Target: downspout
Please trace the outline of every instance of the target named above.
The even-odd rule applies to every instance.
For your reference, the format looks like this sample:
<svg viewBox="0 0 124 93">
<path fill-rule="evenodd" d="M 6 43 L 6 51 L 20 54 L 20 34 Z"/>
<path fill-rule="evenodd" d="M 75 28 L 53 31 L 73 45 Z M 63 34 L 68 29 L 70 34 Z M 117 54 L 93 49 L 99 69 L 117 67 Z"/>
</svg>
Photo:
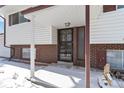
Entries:
<svg viewBox="0 0 124 93">
<path fill-rule="evenodd" d="M 10 47 L 6 45 L 6 19 L 2 16 L 0 16 L 4 21 L 4 47 L 9 48 L 13 50 L 16 50 L 12 47 Z M 12 54 L 9 59 L 10 61 L 13 56 Z M 11 50 L 10 49 L 10 51 L 11 51 Z"/>
</svg>

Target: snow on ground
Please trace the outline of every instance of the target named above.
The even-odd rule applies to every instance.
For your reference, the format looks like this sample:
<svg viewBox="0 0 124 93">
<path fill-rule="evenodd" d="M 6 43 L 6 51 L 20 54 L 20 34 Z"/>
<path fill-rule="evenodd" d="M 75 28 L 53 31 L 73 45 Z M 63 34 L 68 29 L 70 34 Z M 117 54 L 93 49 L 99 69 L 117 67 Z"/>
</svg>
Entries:
<svg viewBox="0 0 124 93">
<path fill-rule="evenodd" d="M 79 67 L 75 68 L 73 67 L 69 68 L 53 65 L 51 66 L 49 66 L 43 69 L 38 70 L 36 73 L 35 72 L 37 78 L 38 76 L 41 80 L 46 81 L 49 83 L 54 85 L 58 87 L 62 87 L 66 88 L 64 87 L 78 88 L 85 87 L 85 71 L 83 67 L 83 69 Z M 91 70 L 91 87 L 95 87 L 96 88 L 98 87 L 97 82 L 97 77 L 102 74 L 101 71 L 97 71 L 93 70 L 92 72 Z M 43 74 L 40 74 L 41 73 Z"/>
<path fill-rule="evenodd" d="M 30 76 L 29 65 L 27 64 L 14 62 L 5 60 L 6 59 L 0 58 L 0 88 L 4 87 L 9 88 L 25 87 L 29 88 L 32 87 L 40 87 L 36 85 L 31 83 L 31 82 L 26 79 L 27 78 L 31 77 Z"/>
<path fill-rule="evenodd" d="M 39 85 L 32 83 L 25 78 L 30 78 L 30 66 L 31 65 L 27 64 L 16 62 L 4 60 L 3 58 L 0 58 L 0 85 L 1 89 L 3 87 L 15 88 L 20 87 L 25 87 L 29 88 L 33 87 L 38 88 L 44 88 L 44 84 L 42 83 L 46 82 L 44 83 L 48 86 L 49 85 L 58 87 L 63 88 L 81 88 L 85 87 L 85 69 L 81 67 L 71 66 L 67 66 L 58 64 L 54 64 L 47 66 L 36 66 L 35 76 L 37 80 L 43 82 Z M 97 83 L 97 78 L 102 75 L 102 71 L 95 69 L 91 69 L 91 87 L 96 88 L 98 88 L 99 87 Z"/>
</svg>

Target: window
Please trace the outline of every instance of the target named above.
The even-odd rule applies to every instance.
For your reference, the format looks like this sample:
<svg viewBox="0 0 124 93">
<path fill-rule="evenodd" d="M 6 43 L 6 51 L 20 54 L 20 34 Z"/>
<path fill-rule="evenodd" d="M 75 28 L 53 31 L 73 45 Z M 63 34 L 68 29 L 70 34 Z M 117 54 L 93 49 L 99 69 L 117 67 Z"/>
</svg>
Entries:
<svg viewBox="0 0 124 93">
<path fill-rule="evenodd" d="M 124 5 L 117 5 L 117 9 L 119 9 L 124 8 Z"/>
<path fill-rule="evenodd" d="M 22 23 L 27 22 L 31 21 L 27 19 L 26 19 L 23 14 L 19 13 L 17 13 L 9 15 L 9 26 Z"/>
<path fill-rule="evenodd" d="M 22 51 L 22 58 L 27 59 L 31 58 L 30 57 L 30 48 L 23 48 Z"/>
<path fill-rule="evenodd" d="M 116 69 L 124 69 L 124 50 L 107 50 L 107 64 L 108 62 L 111 66 L 111 68 Z"/>
</svg>

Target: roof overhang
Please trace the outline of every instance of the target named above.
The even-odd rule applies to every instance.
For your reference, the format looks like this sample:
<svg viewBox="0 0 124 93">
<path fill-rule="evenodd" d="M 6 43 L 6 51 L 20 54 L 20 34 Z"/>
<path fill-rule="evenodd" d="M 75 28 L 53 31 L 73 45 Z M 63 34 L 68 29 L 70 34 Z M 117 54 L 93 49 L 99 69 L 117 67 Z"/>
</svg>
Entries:
<svg viewBox="0 0 124 93">
<path fill-rule="evenodd" d="M 50 7 L 54 6 L 52 5 L 39 5 L 35 7 L 31 7 L 20 12 L 23 14 L 27 14 L 40 10 Z"/>
<path fill-rule="evenodd" d="M 0 8 L 0 15 L 6 15 L 13 14 L 14 13 L 23 11 L 29 9 L 27 8 L 36 7 L 36 5 L 1 5 Z"/>
</svg>

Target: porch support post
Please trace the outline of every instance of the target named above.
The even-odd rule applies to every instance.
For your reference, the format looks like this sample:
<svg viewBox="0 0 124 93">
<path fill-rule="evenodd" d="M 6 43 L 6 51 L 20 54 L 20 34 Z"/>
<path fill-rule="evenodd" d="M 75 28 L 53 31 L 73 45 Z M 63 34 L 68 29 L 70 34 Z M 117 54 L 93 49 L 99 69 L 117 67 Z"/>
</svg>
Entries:
<svg viewBox="0 0 124 93">
<path fill-rule="evenodd" d="M 87 5 L 85 7 L 85 22 L 86 20 L 85 24 L 86 22 L 85 31 L 85 86 L 86 88 L 90 88 L 90 7 L 91 6 Z"/>
<path fill-rule="evenodd" d="M 31 24 L 32 28 L 31 33 L 31 38 L 30 51 L 30 72 L 31 70 L 30 75 L 32 79 L 34 77 L 35 69 L 35 42 L 34 38 L 35 40 L 34 36 L 35 30 L 34 32 L 35 28 L 35 19 L 34 21 L 35 16 L 32 16 L 32 21 L 31 19 L 32 23 L 31 21 L 32 25 Z"/>
</svg>

